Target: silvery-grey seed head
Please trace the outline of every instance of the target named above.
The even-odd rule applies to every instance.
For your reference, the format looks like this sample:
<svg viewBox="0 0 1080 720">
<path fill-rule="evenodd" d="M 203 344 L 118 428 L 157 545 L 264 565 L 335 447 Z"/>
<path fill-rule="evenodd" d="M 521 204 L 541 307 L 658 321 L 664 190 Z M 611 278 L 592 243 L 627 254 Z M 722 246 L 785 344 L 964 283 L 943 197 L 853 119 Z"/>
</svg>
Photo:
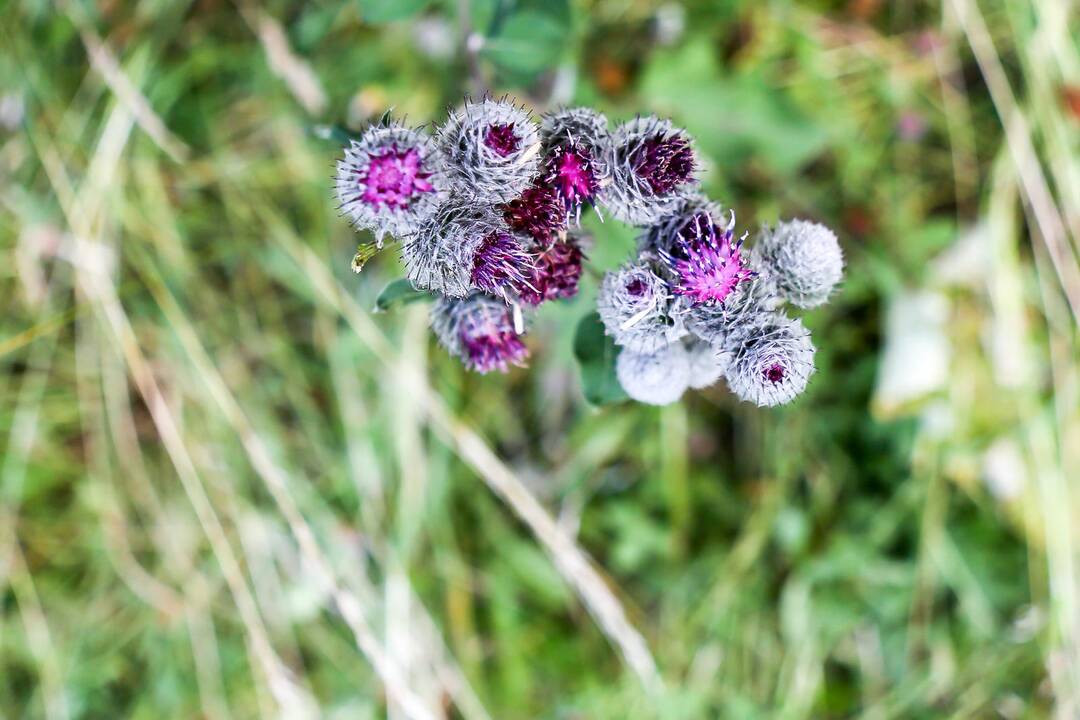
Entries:
<svg viewBox="0 0 1080 720">
<path fill-rule="evenodd" d="M 843 275 L 843 256 L 836 235 L 824 225 L 802 220 L 794 220 L 780 223 L 775 229 L 764 228 L 755 246 L 755 254 L 760 257 L 762 264 L 768 268 L 781 295 L 794 305 L 803 308 L 811 308 L 825 303 Z"/>
<path fill-rule="evenodd" d="M 689 359 L 685 347 L 680 343 L 673 343 L 650 353 L 643 353 L 623 348 L 616 359 L 616 377 L 630 398 L 643 403 L 654 405 L 666 405 L 678 401 L 689 385 L 690 375 Z"/>
<path fill-rule="evenodd" d="M 451 112 L 446 122 L 438 131 L 437 141 L 456 192 L 470 196 L 479 202 L 504 203 L 516 197 L 532 182 L 539 169 L 541 144 L 538 126 L 527 111 L 505 98 L 497 100 L 485 98 L 477 102 L 466 101 L 460 109 Z"/>
<path fill-rule="evenodd" d="M 358 140 L 352 140 L 336 166 L 335 187 L 341 210 L 358 230 L 372 230 L 380 246 L 385 233 L 401 239 L 415 233 L 420 223 L 432 215 L 443 199 L 448 184 L 440 156 L 433 141 L 425 132 L 407 128 L 395 123 L 370 126 Z"/>
<path fill-rule="evenodd" d="M 737 285 L 721 304 L 701 304 L 688 307 L 683 318 L 688 331 L 700 339 L 713 344 L 725 342 L 729 337 L 733 338 L 753 323 L 755 319 L 778 308 L 781 302 L 769 280 L 767 275 L 759 271 L 758 275 Z"/>
<path fill-rule="evenodd" d="M 609 159 L 611 170 L 610 181 L 600 191 L 598 199 L 616 219 L 637 226 L 647 226 L 672 213 L 696 182 L 693 175 L 695 164 L 693 149 L 689 135 L 666 120 L 650 116 L 636 118 L 617 127 L 613 134 Z"/>
<path fill-rule="evenodd" d="M 684 338 L 683 343 L 686 350 L 689 364 L 689 386 L 694 389 L 703 389 L 714 384 L 723 377 L 732 354 L 720 346 L 709 343 L 696 338 Z"/>
<path fill-rule="evenodd" d="M 524 240 L 512 232 L 492 207 L 459 198 L 451 198 L 442 205 L 437 212 L 421 224 L 417 232 L 402 245 L 401 252 L 407 276 L 415 288 L 434 291 L 448 296 L 461 298 L 478 289 L 503 295 L 526 275 L 530 258 Z M 492 269 L 482 263 L 492 258 L 498 266 Z"/>
<path fill-rule="evenodd" d="M 733 342 L 726 342 L 723 348 L 731 353 L 731 360 L 726 371 L 728 384 L 733 393 L 742 400 L 752 402 L 760 407 L 786 404 L 803 392 L 814 369 L 814 350 L 809 331 L 804 328 L 800 320 L 792 320 L 780 313 L 770 313 L 762 316 Z"/>
<path fill-rule="evenodd" d="M 682 306 L 670 294 L 664 281 L 644 263 L 627 264 L 604 275 L 597 297 L 597 309 L 606 331 L 616 344 L 640 352 L 651 352 L 678 340 L 686 334 L 681 318 Z"/>
<path fill-rule="evenodd" d="M 431 326 L 439 342 L 450 354 L 459 358 L 468 369 L 483 373 L 495 370 L 506 372 L 511 365 L 523 366 L 528 356 L 528 350 L 521 338 L 524 333 L 524 327 L 520 333 L 514 326 L 513 310 L 501 300 L 480 293 L 476 293 L 464 298 L 439 298 L 431 307 Z"/>
</svg>

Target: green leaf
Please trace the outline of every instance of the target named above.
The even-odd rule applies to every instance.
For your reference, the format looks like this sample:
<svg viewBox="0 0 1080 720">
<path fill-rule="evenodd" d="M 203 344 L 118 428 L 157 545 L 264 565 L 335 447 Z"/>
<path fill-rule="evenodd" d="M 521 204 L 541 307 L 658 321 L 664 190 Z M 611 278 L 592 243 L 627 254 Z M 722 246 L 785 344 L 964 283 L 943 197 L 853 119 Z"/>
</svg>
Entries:
<svg viewBox="0 0 1080 720">
<path fill-rule="evenodd" d="M 603 325 L 598 314 L 594 312 L 582 318 L 577 327 L 574 339 L 574 354 L 580 366 L 584 396 L 591 404 L 600 406 L 626 400 L 627 396 L 618 381 L 615 372 L 615 361 L 618 351 L 611 338 L 605 334 Z"/>
<path fill-rule="evenodd" d="M 406 18 L 425 8 L 432 0 L 360 0 L 361 19 L 369 23 L 384 23 Z"/>
<path fill-rule="evenodd" d="M 407 278 L 400 278 L 389 283 L 378 295 L 375 308 L 378 313 L 397 307 L 420 301 L 430 300 L 432 296 L 428 292 L 415 289 Z"/>
<path fill-rule="evenodd" d="M 504 69 L 512 72 L 524 74 L 535 74 L 554 65 L 562 54 L 568 34 L 567 26 L 554 14 L 533 10 L 528 10 L 515 13 L 508 18 L 495 36 L 488 38 L 482 51 L 482 56 Z"/>
<path fill-rule="evenodd" d="M 767 79 L 750 74 L 727 75 L 721 71 L 712 48 L 703 40 L 690 43 L 675 51 L 655 55 L 645 70 L 641 83 L 641 92 L 648 99 L 651 109 L 674 115 L 696 139 L 700 147 L 723 167 L 730 167 L 754 158 L 780 174 L 792 174 L 825 148 L 829 138 L 827 131 L 798 107 L 784 90 L 773 85 Z"/>
</svg>

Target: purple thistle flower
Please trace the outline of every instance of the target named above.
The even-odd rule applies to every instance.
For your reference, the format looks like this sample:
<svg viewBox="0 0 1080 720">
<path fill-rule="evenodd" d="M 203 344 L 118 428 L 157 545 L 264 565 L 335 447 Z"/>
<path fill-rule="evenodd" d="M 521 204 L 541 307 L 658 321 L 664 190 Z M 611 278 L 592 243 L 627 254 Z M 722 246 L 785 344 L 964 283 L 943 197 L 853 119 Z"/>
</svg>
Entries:
<svg viewBox="0 0 1080 720">
<path fill-rule="evenodd" d="M 545 241 L 565 227 L 566 215 L 555 189 L 545 184 L 535 184 L 522 192 L 520 197 L 502 206 L 504 220 L 512 229 L 528 235 L 538 242 Z"/>
<path fill-rule="evenodd" d="M 511 365 L 523 366 L 529 355 L 528 349 L 515 330 L 510 308 L 501 301 L 481 294 L 475 294 L 463 299 L 439 299 L 432 308 L 432 328 L 440 342 L 450 353 L 460 358 L 468 369 L 483 373 L 494 371 L 507 372 Z"/>
<path fill-rule="evenodd" d="M 394 145 L 384 153 L 371 156 L 368 168 L 355 170 L 358 183 L 364 188 L 360 199 L 372 206 L 383 205 L 390 208 L 407 208 L 414 194 L 434 192 L 434 188 L 429 179 L 432 173 L 421 170 L 419 153 L 413 148 L 403 151 Z"/>
<path fill-rule="evenodd" d="M 482 373 L 486 373 L 496 369 L 503 373 L 507 372 L 509 365 L 524 366 L 529 353 L 527 348 L 514 331 L 509 316 L 509 310 L 505 310 L 499 319 L 485 318 L 481 320 L 471 320 L 462 327 L 462 340 L 466 354 L 465 367 Z"/>
<path fill-rule="evenodd" d="M 572 142 L 554 147 L 550 152 L 545 164 L 546 173 L 545 180 L 554 190 L 566 214 L 580 218 L 581 208 L 592 204 L 599 189 L 599 179 L 591 153 L 584 147 Z"/>
<path fill-rule="evenodd" d="M 492 293 L 504 295 L 506 290 L 520 278 L 531 262 L 525 248 L 525 240 L 517 237 L 490 207 L 466 199 L 451 197 L 417 231 L 401 248 L 407 276 L 416 289 L 434 291 L 452 297 L 464 297 L 480 287 Z"/>
<path fill-rule="evenodd" d="M 455 191 L 480 202 L 504 203 L 516 197 L 532 183 L 539 169 L 541 143 L 538 126 L 527 111 L 504 98 L 499 100 L 485 98 L 478 102 L 466 101 L 460 109 L 450 113 L 445 124 L 438 130 L 437 141 L 450 177 L 455 182 Z"/>
<path fill-rule="evenodd" d="M 520 146 L 521 140 L 514 132 L 515 122 L 489 125 L 484 136 L 484 144 L 500 156 L 505 158 L 517 151 Z"/>
<path fill-rule="evenodd" d="M 685 198 L 692 183 L 696 182 L 693 174 L 696 164 L 689 137 L 666 120 L 649 116 L 637 118 L 619 126 L 613 134 L 609 161 L 611 168 L 611 181 L 601 187 L 599 199 L 616 219 L 638 226 L 650 225 L 673 212 Z"/>
<path fill-rule="evenodd" d="M 646 181 L 656 195 L 665 195 L 691 179 L 695 166 L 693 151 L 687 138 L 679 132 L 669 134 L 658 133 L 644 141 L 630 157 L 634 172 Z"/>
<path fill-rule="evenodd" d="M 358 230 L 372 230 L 380 247 L 383 235 L 388 233 L 400 237 L 408 236 L 415 232 L 420 224 L 434 213 L 443 195 L 441 191 L 445 184 L 439 157 L 430 138 L 420 132 L 394 124 L 372 126 L 346 148 L 343 158 L 337 162 L 336 189 L 341 209 Z"/>
<path fill-rule="evenodd" d="M 547 154 L 543 170 L 546 183 L 555 188 L 568 216 L 573 216 L 579 221 L 582 208 L 593 203 L 601 187 L 609 177 L 608 155 L 610 154 L 611 138 L 606 117 L 589 108 L 568 108 L 544 115 L 541 132 Z"/>
<path fill-rule="evenodd" d="M 675 278 L 672 288 L 673 294 L 686 296 L 693 305 L 722 303 L 739 283 L 749 280 L 755 275 L 741 255 L 742 239 L 733 243 L 734 213 L 726 227 L 720 228 L 706 212 L 694 214 L 680 231 L 670 251 L 662 249 L 658 252 Z"/>
<path fill-rule="evenodd" d="M 537 250 L 534 266 L 526 282 L 518 287 L 520 301 L 532 306 L 536 306 L 546 301 L 573 297 L 577 294 L 584 256 L 580 246 L 572 236 L 564 240 L 554 240 Z"/>
<path fill-rule="evenodd" d="M 496 295 L 504 295 L 507 289 L 521 286 L 526 283 L 526 276 L 533 264 L 533 258 L 512 235 L 506 232 L 495 230 L 488 234 L 476 249 L 473 261 L 470 279 L 475 288 Z"/>
</svg>

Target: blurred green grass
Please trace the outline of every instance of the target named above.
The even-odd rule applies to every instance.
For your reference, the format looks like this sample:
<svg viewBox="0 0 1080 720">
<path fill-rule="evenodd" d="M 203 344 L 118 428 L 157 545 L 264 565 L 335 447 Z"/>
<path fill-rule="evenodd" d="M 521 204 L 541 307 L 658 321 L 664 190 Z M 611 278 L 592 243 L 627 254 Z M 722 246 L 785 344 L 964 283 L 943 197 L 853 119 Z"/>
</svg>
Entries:
<svg viewBox="0 0 1080 720">
<path fill-rule="evenodd" d="M 751 718 L 1069 718 L 1080 712 L 1076 479 L 1080 476 L 1080 363 L 1072 311 L 1080 205 L 1080 118 L 1066 100 L 1080 89 L 1076 5 L 1020 2 L 651 2 L 643 0 L 253 3 L 61 2 L 3 0 L 0 30 L 0 466 L 0 717 L 182 717 Z M 337 147 L 311 131 L 320 124 L 359 126 L 391 107 L 418 123 L 441 119 L 446 106 L 483 88 L 513 92 L 537 109 L 561 103 L 592 103 L 619 119 L 644 111 L 670 115 L 694 133 L 706 158 L 705 187 L 748 227 L 798 214 L 837 228 L 850 265 L 835 302 L 809 315 L 820 367 L 803 399 L 778 411 L 747 409 L 716 388 L 663 410 L 623 404 L 596 410 L 584 403 L 572 358 L 573 329 L 594 298 L 595 274 L 575 301 L 543 311 L 532 334 L 533 367 L 501 377 L 469 375 L 431 343 L 422 304 L 371 315 L 378 291 L 401 272 L 393 253 L 383 253 L 357 277 L 348 270 L 357 239 L 334 209 L 329 182 Z M 610 626 L 595 621 L 567 549 L 491 489 L 526 489 L 585 551 L 657 665 L 665 688 L 651 692 Z M 618 264 L 634 241 L 626 227 L 589 219 L 596 272 Z"/>
</svg>

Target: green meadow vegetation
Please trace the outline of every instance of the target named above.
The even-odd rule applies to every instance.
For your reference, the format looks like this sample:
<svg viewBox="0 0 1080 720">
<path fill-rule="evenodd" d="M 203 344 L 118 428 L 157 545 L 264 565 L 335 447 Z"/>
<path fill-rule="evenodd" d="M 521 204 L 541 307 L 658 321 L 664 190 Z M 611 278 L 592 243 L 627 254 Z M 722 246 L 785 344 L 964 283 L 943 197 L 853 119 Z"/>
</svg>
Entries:
<svg viewBox="0 0 1080 720">
<path fill-rule="evenodd" d="M 178 0 L 0 0 L 0 718 L 344 718 L 438 719 L 1077 718 L 1080 714 L 1080 13 L 1076 0 L 688 0 Z M 479 377 L 433 343 L 424 302 L 375 304 L 402 268 L 392 247 L 352 273 L 359 237 L 337 213 L 331 180 L 344 129 L 358 130 L 390 109 L 416 124 L 444 119 L 447 107 L 486 91 L 511 93 L 536 110 L 585 103 L 620 121 L 641 112 L 669 116 L 698 139 L 704 187 L 750 230 L 784 217 L 812 218 L 837 230 L 848 266 L 832 303 L 803 315 L 817 345 L 817 373 L 796 403 L 769 411 L 738 403 L 721 385 L 664 408 L 588 402 L 575 356 L 575 327 L 590 312 L 600 274 L 622 262 L 635 241 L 627 227 L 589 215 L 588 267 L 577 299 L 541 308 L 530 336 L 531 367 Z"/>
</svg>

